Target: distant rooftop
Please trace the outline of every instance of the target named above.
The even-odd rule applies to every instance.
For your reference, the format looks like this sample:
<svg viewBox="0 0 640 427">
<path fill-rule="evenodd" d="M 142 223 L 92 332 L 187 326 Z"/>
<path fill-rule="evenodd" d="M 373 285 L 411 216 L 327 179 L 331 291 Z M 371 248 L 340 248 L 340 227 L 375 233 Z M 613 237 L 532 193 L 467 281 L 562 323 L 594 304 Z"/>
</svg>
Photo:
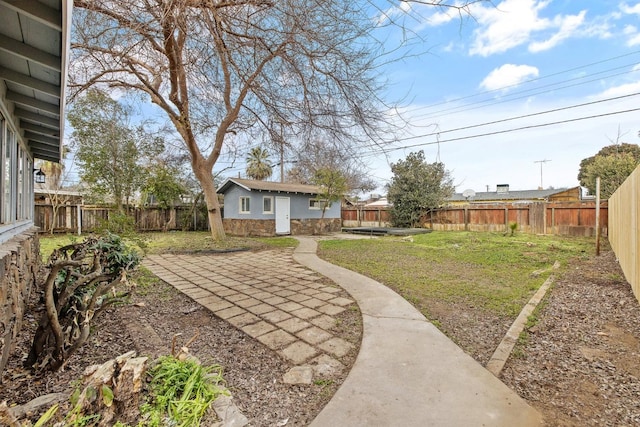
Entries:
<svg viewBox="0 0 640 427">
<path fill-rule="evenodd" d="M 233 184 L 237 185 L 248 190 L 296 193 L 307 194 L 318 194 L 321 189 L 317 186 L 301 184 L 287 183 L 255 180 L 236 178 L 229 178 L 221 184 L 217 191 L 219 193 L 225 193 L 229 188 Z"/>
<path fill-rule="evenodd" d="M 467 198 L 461 193 L 455 193 L 452 197 L 447 200 L 450 202 L 461 202 L 465 201 L 474 202 L 488 201 L 505 200 L 545 200 L 554 195 L 569 190 L 569 188 L 534 190 L 517 190 L 513 191 L 502 185 L 498 187 L 498 191 L 480 192 L 476 192 L 475 195 Z"/>
</svg>

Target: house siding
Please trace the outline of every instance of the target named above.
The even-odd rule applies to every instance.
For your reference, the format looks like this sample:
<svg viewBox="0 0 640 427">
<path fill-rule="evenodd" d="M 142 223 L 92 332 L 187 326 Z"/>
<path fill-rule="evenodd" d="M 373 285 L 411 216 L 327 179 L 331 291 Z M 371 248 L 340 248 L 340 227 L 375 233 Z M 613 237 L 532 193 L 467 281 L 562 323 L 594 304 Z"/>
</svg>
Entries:
<svg viewBox="0 0 640 427">
<path fill-rule="evenodd" d="M 309 209 L 310 200 L 316 198 L 315 194 L 308 192 L 310 186 L 297 186 L 289 184 L 262 182 L 251 182 L 250 185 L 239 184 L 231 180 L 217 191 L 224 193 L 223 224 L 226 234 L 242 236 L 276 236 L 275 224 L 276 218 L 276 198 L 281 197 L 289 198 L 289 211 L 290 233 L 294 235 L 309 234 L 314 234 L 339 231 L 341 227 L 341 206 L 339 202 L 333 203 L 325 211 L 323 221 L 319 221 L 322 217 L 322 209 Z M 263 201 L 265 197 L 272 197 L 272 212 L 263 214 Z M 245 197 L 249 198 L 250 212 L 241 213 L 241 200 Z M 268 189 L 269 185 L 277 189 Z"/>
<path fill-rule="evenodd" d="M 309 209 L 309 200 L 316 197 L 310 194 L 293 194 L 280 192 L 262 191 L 250 191 L 238 186 L 233 186 L 224 194 L 224 219 L 230 219 L 253 220 L 275 220 L 275 197 L 286 197 L 290 198 L 290 218 L 299 220 L 308 219 L 320 219 L 322 215 L 322 209 Z M 341 208 L 340 203 L 336 202 L 326 209 L 325 214 L 325 219 L 339 219 L 341 215 Z M 269 214 L 264 214 L 262 210 L 263 204 L 263 196 L 273 197 L 273 208 L 274 212 Z M 240 213 L 240 197 L 250 197 L 250 213 Z"/>
</svg>

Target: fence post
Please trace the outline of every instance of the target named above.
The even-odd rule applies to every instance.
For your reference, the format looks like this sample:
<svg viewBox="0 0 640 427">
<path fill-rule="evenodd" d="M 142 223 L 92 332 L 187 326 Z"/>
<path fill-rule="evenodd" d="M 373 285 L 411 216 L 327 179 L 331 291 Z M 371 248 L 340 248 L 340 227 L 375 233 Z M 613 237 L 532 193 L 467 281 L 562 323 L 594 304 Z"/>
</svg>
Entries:
<svg viewBox="0 0 640 427">
<path fill-rule="evenodd" d="M 508 212 L 508 208 L 509 207 L 505 206 L 504 211 L 504 216 L 505 232 L 508 232 L 509 230 Z"/>
<path fill-rule="evenodd" d="M 82 224 L 81 215 L 82 211 L 81 206 L 79 203 L 77 206 L 77 234 L 80 235 L 81 235 L 82 231 Z"/>
<path fill-rule="evenodd" d="M 465 231 L 467 231 L 469 230 L 468 217 L 468 207 L 465 206 L 464 209 L 464 227 Z"/>
<path fill-rule="evenodd" d="M 596 177 L 596 218 L 595 222 L 596 232 L 596 256 L 600 256 L 600 177 Z"/>
</svg>

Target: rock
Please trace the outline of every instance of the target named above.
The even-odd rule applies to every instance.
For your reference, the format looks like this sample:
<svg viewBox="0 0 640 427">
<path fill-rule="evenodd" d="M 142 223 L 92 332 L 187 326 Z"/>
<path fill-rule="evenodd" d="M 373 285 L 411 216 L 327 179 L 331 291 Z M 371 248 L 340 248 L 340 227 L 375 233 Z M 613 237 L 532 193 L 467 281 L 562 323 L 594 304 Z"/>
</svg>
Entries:
<svg viewBox="0 0 640 427">
<path fill-rule="evenodd" d="M 32 413 L 36 413 L 42 409 L 50 407 L 55 404 L 67 400 L 69 396 L 64 393 L 50 393 L 52 394 L 43 395 L 38 397 L 23 405 L 8 408 L 8 410 L 15 419 L 20 419 Z"/>
<path fill-rule="evenodd" d="M 313 368 L 315 374 L 320 377 L 334 377 L 340 374 L 345 368 L 343 364 L 337 360 L 325 354 L 323 354 L 315 358 L 310 362 Z"/>
<path fill-rule="evenodd" d="M 287 384 L 311 384 L 313 377 L 313 371 L 312 367 L 304 365 L 306 366 L 296 366 L 289 370 L 283 377 L 283 382 Z"/>
<path fill-rule="evenodd" d="M 249 420 L 239 410 L 233 402 L 232 396 L 220 395 L 213 403 L 213 407 L 218 417 L 222 421 L 219 425 L 222 427 L 242 427 L 248 424 Z"/>
</svg>

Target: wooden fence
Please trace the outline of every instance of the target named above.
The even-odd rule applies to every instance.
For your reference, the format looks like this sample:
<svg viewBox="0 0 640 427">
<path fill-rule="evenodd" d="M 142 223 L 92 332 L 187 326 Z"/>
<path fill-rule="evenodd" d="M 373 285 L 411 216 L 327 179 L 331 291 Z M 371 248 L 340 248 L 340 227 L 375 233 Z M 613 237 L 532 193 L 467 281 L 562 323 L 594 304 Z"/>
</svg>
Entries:
<svg viewBox="0 0 640 427">
<path fill-rule="evenodd" d="M 377 207 L 373 208 L 361 207 L 343 207 L 341 215 L 343 227 L 386 227 L 390 226 L 390 217 L 388 208 Z"/>
<path fill-rule="evenodd" d="M 90 232 L 102 227 L 116 211 L 111 208 L 77 205 L 63 205 L 59 207 L 54 218 L 54 211 L 53 206 L 44 204 L 35 204 L 34 223 L 44 232 L 49 232 L 53 221 L 53 232 L 58 233 L 69 233 Z M 180 206 L 175 208 L 163 209 L 154 207 L 136 208 L 129 212 L 134 219 L 137 231 L 195 230 L 208 230 L 208 220 L 204 212 L 197 210 L 190 215 L 190 206 Z"/>
<path fill-rule="evenodd" d="M 535 234 L 548 234 L 586 236 L 595 236 L 595 217 L 596 205 L 594 200 L 584 202 L 518 203 L 474 204 L 437 209 L 425 215 L 421 221 L 423 226 L 437 230 L 457 230 L 501 232 L 508 231 L 510 223 L 517 223 L 518 231 Z M 346 207 L 342 210 L 343 227 L 382 227 L 389 226 L 389 212 L 384 208 Z M 607 202 L 602 202 L 601 207 L 601 230 L 603 235 L 607 235 L 608 224 L 607 219 Z"/>
<path fill-rule="evenodd" d="M 630 283 L 636 297 L 640 302 L 640 268 L 638 264 L 638 255 L 640 251 L 640 242 L 638 226 L 640 211 L 640 167 L 638 167 L 614 193 L 609 199 L 609 207 L 608 219 L 610 226 L 608 238 L 625 276 L 626 280 Z"/>
</svg>

